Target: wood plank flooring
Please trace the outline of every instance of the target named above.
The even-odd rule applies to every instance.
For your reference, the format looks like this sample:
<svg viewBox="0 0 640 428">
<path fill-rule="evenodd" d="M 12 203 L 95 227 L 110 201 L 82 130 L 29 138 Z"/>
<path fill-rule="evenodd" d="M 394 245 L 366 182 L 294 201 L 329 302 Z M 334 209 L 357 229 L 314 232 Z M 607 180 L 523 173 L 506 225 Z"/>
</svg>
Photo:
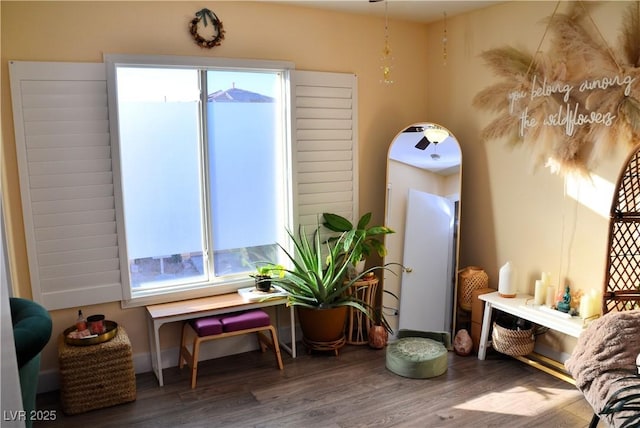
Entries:
<svg viewBox="0 0 640 428">
<path fill-rule="evenodd" d="M 449 354 L 449 370 L 440 377 L 420 380 L 400 377 L 385 369 L 385 352 L 362 346 L 346 345 L 338 355 L 319 353 L 306 354 L 299 348 L 299 357 L 295 360 L 283 352 L 284 371 L 277 371 L 273 354 L 256 351 L 199 363 L 198 388 L 190 389 L 189 370 L 175 367 L 164 370 L 165 386 L 160 388 L 153 373 L 137 374 L 137 398 L 135 402 L 71 416 L 62 413 L 58 391 L 38 395 L 37 409 L 56 410 L 57 418 L 55 422 L 36 422 L 33 427 L 172 427 L 432 427 L 546 427 L 587 427 L 592 414 L 590 406 L 573 386 L 515 360 L 496 353 L 490 353 L 485 361 Z"/>
</svg>

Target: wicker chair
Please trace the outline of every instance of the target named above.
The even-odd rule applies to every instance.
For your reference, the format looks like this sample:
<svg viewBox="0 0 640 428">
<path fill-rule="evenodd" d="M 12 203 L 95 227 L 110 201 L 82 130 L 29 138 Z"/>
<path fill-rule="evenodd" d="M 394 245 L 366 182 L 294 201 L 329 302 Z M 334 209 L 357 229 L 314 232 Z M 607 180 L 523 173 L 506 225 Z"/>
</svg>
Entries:
<svg viewBox="0 0 640 428">
<path fill-rule="evenodd" d="M 640 144 L 631 151 L 618 178 L 610 213 L 607 263 L 602 306 L 603 316 L 610 312 L 631 310 L 640 308 L 640 160 Z M 600 420 L 596 410 L 591 421 L 590 428 L 595 428 Z"/>
</svg>

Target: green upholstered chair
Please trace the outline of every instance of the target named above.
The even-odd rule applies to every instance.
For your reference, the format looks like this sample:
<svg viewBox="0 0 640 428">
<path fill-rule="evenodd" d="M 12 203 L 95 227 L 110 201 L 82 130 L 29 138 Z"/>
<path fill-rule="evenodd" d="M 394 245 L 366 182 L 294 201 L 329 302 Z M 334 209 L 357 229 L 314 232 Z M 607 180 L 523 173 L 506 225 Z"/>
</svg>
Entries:
<svg viewBox="0 0 640 428">
<path fill-rule="evenodd" d="M 22 397 L 23 407 L 27 415 L 26 427 L 32 427 L 32 422 L 29 418 L 31 411 L 35 409 L 35 404 L 38 382 L 41 352 L 50 339 L 52 330 L 52 321 L 50 315 L 46 309 L 37 303 L 26 299 L 11 297 L 10 304 L 13 331 Z"/>
</svg>

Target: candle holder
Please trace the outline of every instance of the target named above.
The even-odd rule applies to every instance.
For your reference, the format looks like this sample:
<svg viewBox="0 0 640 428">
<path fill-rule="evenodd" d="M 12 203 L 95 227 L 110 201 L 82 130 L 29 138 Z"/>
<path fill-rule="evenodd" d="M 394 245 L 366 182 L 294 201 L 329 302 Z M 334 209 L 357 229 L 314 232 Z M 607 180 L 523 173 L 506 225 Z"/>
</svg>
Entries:
<svg viewBox="0 0 640 428">
<path fill-rule="evenodd" d="M 99 335 L 105 332 L 105 315 L 92 315 L 87 318 L 87 322 L 90 333 Z"/>
</svg>

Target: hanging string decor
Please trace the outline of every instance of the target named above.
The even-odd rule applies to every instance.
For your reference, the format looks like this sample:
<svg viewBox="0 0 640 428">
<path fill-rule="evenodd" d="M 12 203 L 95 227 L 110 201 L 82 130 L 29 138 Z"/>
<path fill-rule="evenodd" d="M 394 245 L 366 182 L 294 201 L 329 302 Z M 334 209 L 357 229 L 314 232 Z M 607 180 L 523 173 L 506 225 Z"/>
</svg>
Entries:
<svg viewBox="0 0 640 428">
<path fill-rule="evenodd" d="M 570 3 L 567 13 L 558 13 L 559 0 L 552 14 L 546 21 L 546 28 L 534 55 L 511 47 L 496 48 L 482 53 L 483 60 L 504 80 L 487 88 L 475 95 L 473 105 L 500 115 L 481 131 L 484 140 L 507 138 L 514 144 L 521 144 L 531 149 L 534 164 L 550 167 L 552 172 L 586 174 L 601 157 L 610 152 L 613 145 L 622 143 L 630 146 L 640 138 L 640 34 L 640 22 L 637 4 L 631 4 L 623 25 L 621 57 L 616 57 L 590 15 L 585 1 Z M 541 48 L 547 34 L 551 35 L 548 52 L 543 52 Z"/>
<path fill-rule="evenodd" d="M 225 31 L 223 27 L 222 21 L 218 19 L 214 12 L 205 8 L 195 13 L 195 17 L 190 21 L 189 28 L 190 33 L 198 46 L 209 49 L 220 45 L 225 37 Z M 202 37 L 199 33 L 198 28 L 201 21 L 205 28 L 209 25 L 209 20 L 213 29 L 213 35 L 209 38 Z"/>
<path fill-rule="evenodd" d="M 381 82 L 386 84 L 390 84 L 394 83 L 391 74 L 393 57 L 392 56 L 392 52 L 389 41 L 388 18 L 387 0 L 385 0 L 385 17 L 384 38 L 384 42 L 381 61 L 382 61 L 382 71 L 383 77 Z"/>
<path fill-rule="evenodd" d="M 446 12 L 443 12 L 443 27 L 444 25 L 443 32 L 442 44 L 443 48 L 443 65 L 447 66 L 447 44 L 448 40 L 447 35 L 447 16 Z"/>
</svg>

